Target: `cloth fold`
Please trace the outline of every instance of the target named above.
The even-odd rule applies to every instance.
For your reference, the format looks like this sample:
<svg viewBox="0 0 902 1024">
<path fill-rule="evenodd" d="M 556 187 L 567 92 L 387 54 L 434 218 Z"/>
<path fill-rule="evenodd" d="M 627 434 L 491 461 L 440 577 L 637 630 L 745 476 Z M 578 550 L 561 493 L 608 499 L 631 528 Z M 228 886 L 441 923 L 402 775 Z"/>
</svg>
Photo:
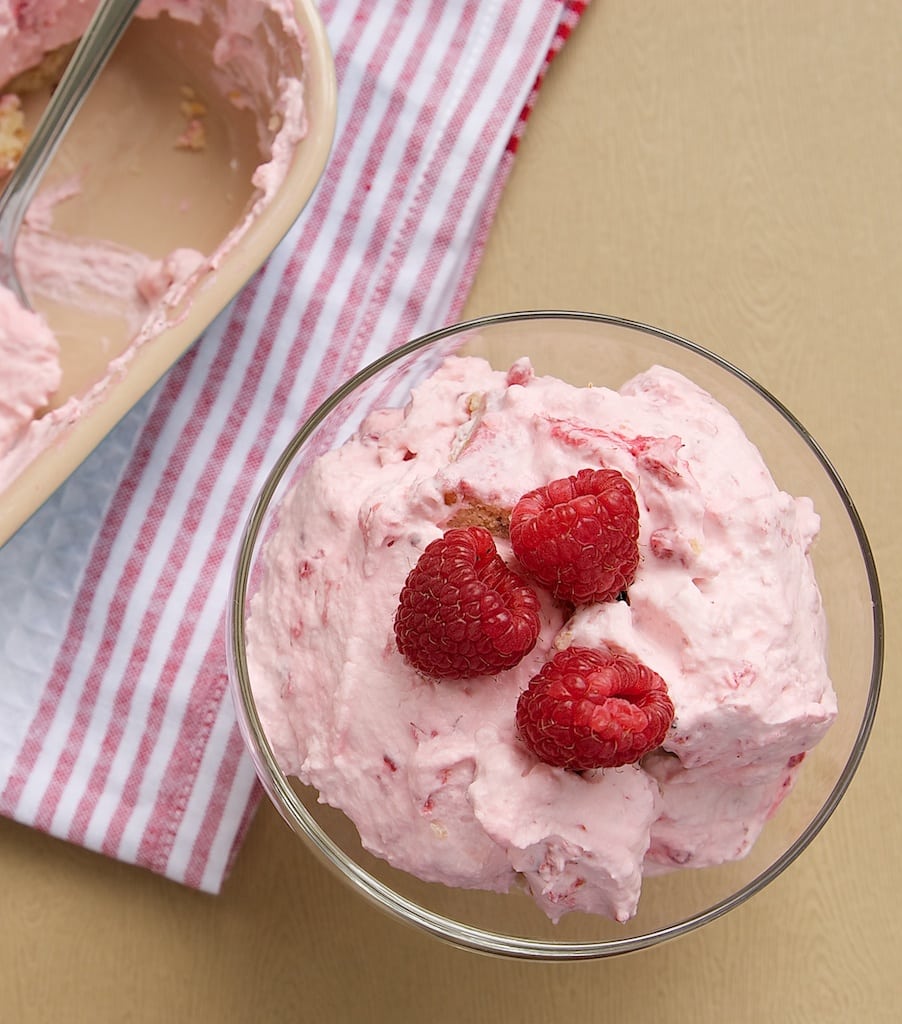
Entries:
<svg viewBox="0 0 902 1024">
<path fill-rule="evenodd" d="M 214 893 L 221 886 L 260 796 L 252 765 L 240 739 L 227 687 L 224 634 L 225 602 L 237 543 L 251 503 L 278 451 L 333 388 L 374 358 L 408 339 L 458 318 L 529 112 L 547 67 L 587 6 L 575 0 L 326 0 L 321 8 L 335 56 L 339 87 L 338 127 L 329 166 L 310 203 L 270 259 L 189 351 L 0 552 L 0 813 L 73 842 Z"/>
</svg>

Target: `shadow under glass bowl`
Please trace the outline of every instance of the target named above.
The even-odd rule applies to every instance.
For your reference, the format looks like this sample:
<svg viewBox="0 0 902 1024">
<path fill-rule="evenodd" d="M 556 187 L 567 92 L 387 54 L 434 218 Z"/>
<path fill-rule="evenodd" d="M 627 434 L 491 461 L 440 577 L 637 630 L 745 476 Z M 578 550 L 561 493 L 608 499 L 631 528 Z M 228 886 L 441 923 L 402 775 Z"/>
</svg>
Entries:
<svg viewBox="0 0 902 1024">
<path fill-rule="evenodd" d="M 435 331 L 396 349 L 357 374 L 320 406 L 288 445 L 267 478 L 247 523 L 233 577 L 227 625 L 230 679 L 240 724 L 264 789 L 284 819 L 321 859 L 363 896 L 393 916 L 460 947 L 515 958 L 554 961 L 600 958 L 635 951 L 686 933 L 725 914 L 768 885 L 809 845 L 841 800 L 860 761 L 875 717 L 883 662 L 883 615 L 876 569 L 864 528 L 846 489 L 823 452 L 795 417 L 773 396 L 737 368 L 695 344 L 658 329 L 614 317 L 565 311 L 531 311 L 487 317 Z M 353 825 L 337 810 L 317 803 L 317 792 L 282 774 L 257 714 L 246 656 L 246 623 L 262 548 L 277 522 L 280 502 L 315 457 L 344 443 L 365 415 L 377 408 L 404 405 L 412 386 L 426 378 L 449 354 L 479 354 L 501 370 L 523 355 L 529 356 L 538 374 L 550 374 L 576 385 L 599 384 L 614 388 L 655 364 L 666 365 L 698 383 L 731 411 L 764 457 L 778 485 L 791 494 L 810 496 L 821 518 L 821 531 L 812 554 L 828 621 L 830 671 L 840 707 L 836 721 L 807 758 L 795 786 L 744 859 L 716 867 L 685 869 L 645 879 L 637 915 L 624 925 L 596 915 L 572 913 L 553 925 L 524 893 L 501 895 L 424 883 L 363 851 Z"/>
</svg>

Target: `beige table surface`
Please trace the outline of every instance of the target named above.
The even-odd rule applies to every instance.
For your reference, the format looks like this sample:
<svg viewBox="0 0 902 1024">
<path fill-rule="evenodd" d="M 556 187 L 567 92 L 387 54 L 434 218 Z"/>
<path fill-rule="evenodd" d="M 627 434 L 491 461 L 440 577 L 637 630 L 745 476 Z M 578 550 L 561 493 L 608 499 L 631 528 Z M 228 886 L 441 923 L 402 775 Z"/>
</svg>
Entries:
<svg viewBox="0 0 902 1024">
<path fill-rule="evenodd" d="M 888 654 L 883 697 L 872 742 L 846 798 L 810 849 L 766 891 L 723 919 L 672 944 L 614 960 L 568 966 L 498 961 L 444 947 L 362 905 L 308 855 L 267 806 L 259 813 L 231 878 L 219 898 L 201 894 L 0 821 L 0 1022 L 192 1021 L 447 1022 L 518 1021 L 870 1022 L 898 1020 L 902 1001 L 902 886 L 898 880 L 902 766 L 899 620 L 902 554 L 897 518 L 902 350 L 902 6 L 895 2 L 760 2 L 595 0 L 549 75 L 506 192 L 467 312 L 533 307 L 583 307 L 653 323 L 698 341 L 743 366 L 787 403 L 822 443 L 853 493 L 875 548 L 887 607 Z"/>
</svg>

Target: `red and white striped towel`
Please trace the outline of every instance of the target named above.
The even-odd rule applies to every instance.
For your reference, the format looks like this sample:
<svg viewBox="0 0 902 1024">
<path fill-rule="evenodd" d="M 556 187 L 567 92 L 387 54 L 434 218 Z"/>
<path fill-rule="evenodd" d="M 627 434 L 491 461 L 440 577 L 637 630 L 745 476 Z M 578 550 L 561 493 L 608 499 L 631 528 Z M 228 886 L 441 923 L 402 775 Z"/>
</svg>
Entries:
<svg viewBox="0 0 902 1024">
<path fill-rule="evenodd" d="M 0 553 L 0 813 L 95 850 L 209 891 L 218 891 L 259 797 L 251 762 L 243 750 L 227 691 L 223 624 L 228 581 L 240 530 L 267 468 L 302 421 L 331 390 L 367 362 L 407 339 L 458 318 L 492 217 L 544 70 L 578 21 L 586 3 L 563 0 L 323 0 L 322 11 L 334 51 L 339 83 L 339 122 L 329 167 L 309 206 L 268 262 L 190 351 Z"/>
</svg>

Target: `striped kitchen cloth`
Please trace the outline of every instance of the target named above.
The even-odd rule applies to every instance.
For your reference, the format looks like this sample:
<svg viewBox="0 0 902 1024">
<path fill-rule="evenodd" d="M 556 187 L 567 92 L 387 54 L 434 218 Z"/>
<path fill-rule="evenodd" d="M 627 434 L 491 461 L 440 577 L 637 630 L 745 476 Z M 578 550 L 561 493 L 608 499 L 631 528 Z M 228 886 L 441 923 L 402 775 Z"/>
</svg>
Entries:
<svg viewBox="0 0 902 1024">
<path fill-rule="evenodd" d="M 227 690 L 224 632 L 225 598 L 240 531 L 265 473 L 301 422 L 336 386 L 386 349 L 458 318 L 507 174 L 546 67 L 577 23 L 586 3 L 566 0 L 324 0 L 321 8 L 334 53 L 339 85 L 338 126 L 329 166 L 311 202 L 267 263 L 189 351 L 0 553 L 0 814 L 208 892 L 220 889 L 260 794 L 250 759 L 244 751 Z"/>
</svg>

